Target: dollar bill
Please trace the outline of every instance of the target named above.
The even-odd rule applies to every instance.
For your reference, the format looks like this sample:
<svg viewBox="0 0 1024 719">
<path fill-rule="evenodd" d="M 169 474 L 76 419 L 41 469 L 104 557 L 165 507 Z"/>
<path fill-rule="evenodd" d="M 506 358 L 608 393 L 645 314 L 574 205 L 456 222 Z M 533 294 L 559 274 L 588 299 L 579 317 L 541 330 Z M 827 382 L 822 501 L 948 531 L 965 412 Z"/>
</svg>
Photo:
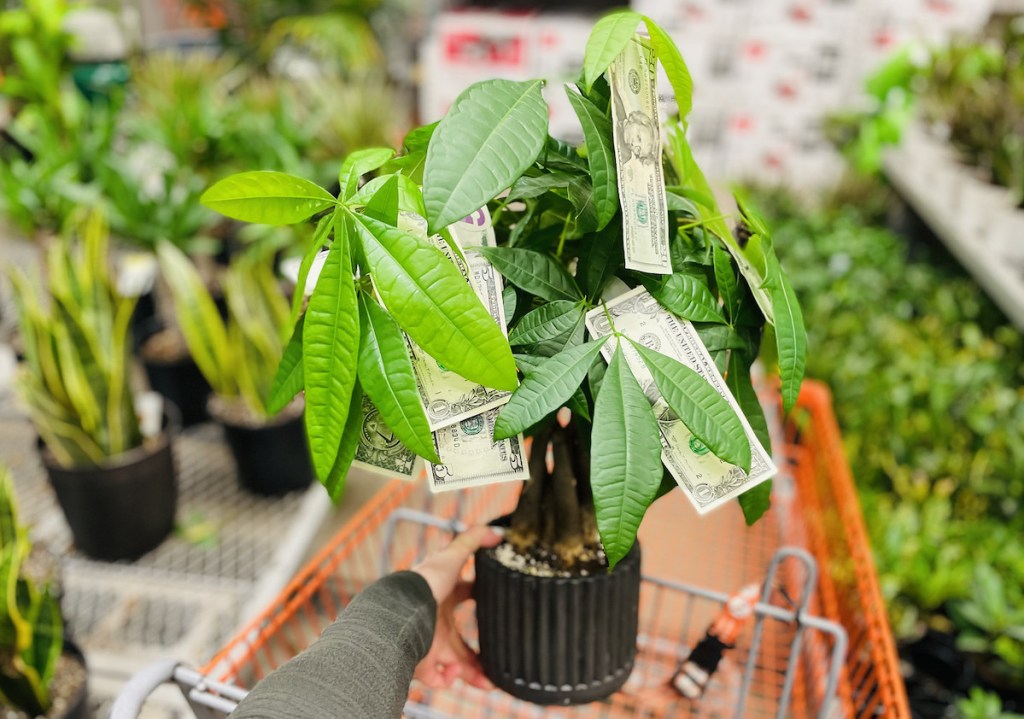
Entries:
<svg viewBox="0 0 1024 719">
<path fill-rule="evenodd" d="M 499 407 L 509 401 L 511 392 L 492 389 L 466 379 L 448 370 L 407 336 L 406 340 L 416 377 L 419 391 L 431 431 L 435 431 L 462 421 L 495 407 Z M 399 216 L 399 226 L 429 242 L 437 248 L 458 268 L 502 331 L 507 331 L 502 297 L 503 285 L 502 278 L 482 256 L 474 254 L 465 255 L 457 243 L 451 244 L 440 235 L 427 236 L 426 222 L 413 213 L 402 212 Z"/>
<path fill-rule="evenodd" d="M 354 459 L 353 466 L 385 477 L 411 480 L 417 477 L 420 472 L 418 456 L 404 446 L 389 428 L 368 396 L 364 394 L 362 398 L 362 421 L 358 444 Z"/>
<path fill-rule="evenodd" d="M 648 369 L 634 348 L 624 341 L 621 346 L 629 366 L 651 403 L 661 432 L 662 461 L 699 512 L 706 513 L 773 476 L 777 470 L 770 456 L 758 440 L 691 323 L 677 318 L 659 305 L 646 289 L 639 287 L 588 313 L 586 319 L 589 332 L 595 338 L 611 334 L 611 322 L 617 331 L 642 345 L 673 358 L 695 371 L 726 399 L 739 417 L 751 447 L 752 460 L 750 473 L 718 458 L 692 434 L 668 406 L 658 390 Z M 616 344 L 609 342 L 601 349 L 606 360 L 610 360 Z"/>
<path fill-rule="evenodd" d="M 628 269 L 657 274 L 671 274 L 666 193 L 662 166 L 661 133 L 658 109 L 657 66 L 654 51 L 648 43 L 636 34 L 612 63 L 608 72 L 612 98 L 612 114 L 619 198 L 623 217 L 623 238 L 625 265 Z"/>
<path fill-rule="evenodd" d="M 469 249 L 476 247 L 491 247 L 496 246 L 495 233 L 488 208 L 484 206 L 462 220 L 452 224 L 448 228 L 455 240 L 461 247 Z"/>
<path fill-rule="evenodd" d="M 495 422 L 501 408 L 494 408 L 461 421 L 434 433 L 435 442 L 442 464 L 427 463 L 427 472 L 431 491 L 435 493 L 500 482 L 528 479 L 529 475 L 521 434 L 516 437 L 496 442 L 492 440 Z"/>
</svg>

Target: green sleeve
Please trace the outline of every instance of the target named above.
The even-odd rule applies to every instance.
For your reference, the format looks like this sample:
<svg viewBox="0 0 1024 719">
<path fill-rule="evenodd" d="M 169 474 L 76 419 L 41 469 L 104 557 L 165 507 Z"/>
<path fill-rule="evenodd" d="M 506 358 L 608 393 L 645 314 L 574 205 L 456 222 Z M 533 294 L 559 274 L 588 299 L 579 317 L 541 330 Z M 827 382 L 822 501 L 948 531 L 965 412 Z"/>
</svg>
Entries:
<svg viewBox="0 0 1024 719">
<path fill-rule="evenodd" d="M 433 637 L 436 615 L 436 603 L 426 582 L 418 573 L 403 571 L 382 578 L 361 592 L 312 646 L 259 682 L 231 715 L 232 719 L 277 719 L 281 717 L 319 719 L 330 717 L 368 719 L 394 719 L 400 717 L 406 700 L 414 668 L 429 650 Z"/>
</svg>

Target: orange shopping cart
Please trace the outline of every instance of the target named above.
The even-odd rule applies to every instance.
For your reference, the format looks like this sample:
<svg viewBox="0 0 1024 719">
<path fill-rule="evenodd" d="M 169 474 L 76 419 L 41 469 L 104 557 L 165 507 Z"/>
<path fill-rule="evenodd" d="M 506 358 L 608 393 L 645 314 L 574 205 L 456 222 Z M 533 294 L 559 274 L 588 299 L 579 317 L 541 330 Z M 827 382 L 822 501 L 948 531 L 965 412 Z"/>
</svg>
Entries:
<svg viewBox="0 0 1024 719">
<path fill-rule="evenodd" d="M 653 506 L 639 535 L 644 551 L 637 662 L 624 689 L 602 702 L 571 708 L 537 707 L 496 691 L 487 692 L 465 685 L 437 691 L 413 682 L 404 714 L 415 719 L 454 717 L 820 717 L 910 717 L 892 637 L 881 600 L 859 507 L 826 388 L 808 381 L 790 421 L 776 429 L 783 459 L 773 494 L 773 510 L 752 528 L 746 528 L 738 508 L 726 508 L 700 519 L 679 492 L 673 493 Z M 309 645 L 357 592 L 387 572 L 410 566 L 464 526 L 484 522 L 510 511 L 517 500 L 518 486 L 494 485 L 453 494 L 430 495 L 419 485 L 394 481 L 383 488 L 295 578 L 270 607 L 241 631 L 200 671 L 170 661 L 149 667 L 131 680 L 115 704 L 111 719 L 135 719 L 152 689 L 167 682 L 179 685 L 198 719 L 226 717 L 254 683 Z M 721 663 L 700 700 L 692 703 L 668 687 L 670 678 L 735 590 L 754 581 L 762 586 L 753 616 Z M 471 609 L 459 616 L 464 634 L 472 641 L 476 627 Z"/>
</svg>

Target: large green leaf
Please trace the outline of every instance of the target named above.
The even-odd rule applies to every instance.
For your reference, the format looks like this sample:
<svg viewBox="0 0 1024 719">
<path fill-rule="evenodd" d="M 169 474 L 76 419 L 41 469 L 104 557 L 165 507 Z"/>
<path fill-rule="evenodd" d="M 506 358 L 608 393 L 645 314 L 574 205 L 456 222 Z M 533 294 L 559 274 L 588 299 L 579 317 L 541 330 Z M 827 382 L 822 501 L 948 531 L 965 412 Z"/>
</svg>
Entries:
<svg viewBox="0 0 1024 719">
<path fill-rule="evenodd" d="M 571 331 L 577 324 L 584 310 L 580 303 L 566 300 L 558 300 L 547 303 L 525 315 L 509 333 L 509 343 L 513 346 L 529 346 L 557 338 Z"/>
<path fill-rule="evenodd" d="M 655 498 L 662 479 L 660 433 L 648 399 L 630 371 L 621 350 L 617 349 L 609 366 L 596 401 L 592 434 L 591 482 L 599 532 L 610 566 L 614 567 L 630 550 L 635 541 L 637 531 L 647 509 Z"/>
<path fill-rule="evenodd" d="M 580 256 L 576 274 L 577 279 L 589 299 L 594 300 L 600 297 L 609 280 L 623 267 L 622 222 L 613 222 L 606 226 L 602 231 L 592 235 L 586 235 L 580 242 Z"/>
<path fill-rule="evenodd" d="M 547 136 L 548 109 L 541 93 L 543 82 L 539 80 L 520 82 L 505 80 L 492 80 L 472 85 L 461 93 L 432 136 L 429 145 L 424 173 L 424 194 L 429 231 L 434 232 L 474 212 L 510 186 L 538 157 Z"/>
<path fill-rule="evenodd" d="M 409 233 L 362 215 L 355 215 L 355 226 L 362 240 L 363 252 L 378 292 L 391 315 L 418 345 L 448 369 L 472 381 L 497 389 L 514 390 L 517 385 L 515 364 L 506 337 L 458 270 L 437 248 Z"/>
<path fill-rule="evenodd" d="M 379 168 L 395 155 L 394 150 L 390 148 L 366 148 L 352 152 L 343 162 L 339 171 L 339 198 L 343 201 L 349 200 L 357 191 L 359 178 L 363 175 Z"/>
<path fill-rule="evenodd" d="M 781 388 L 784 409 L 787 413 L 795 406 L 806 367 L 807 336 L 800 305 L 793 289 L 774 254 L 768 254 L 768 275 L 774 315 L 774 325 L 782 387 Z"/>
<path fill-rule="evenodd" d="M 294 328 L 293 333 L 286 346 L 272 382 L 267 403 L 267 412 L 271 415 L 277 414 L 304 388 L 304 378 L 302 358 L 303 340 L 303 329 L 306 315 L 301 315 Z"/>
<path fill-rule="evenodd" d="M 416 378 L 402 331 L 391 317 L 363 292 L 359 296 L 361 340 L 358 366 L 361 385 L 379 411 L 385 422 L 406 447 L 435 464 L 441 461 L 436 452 L 428 422 L 420 399 Z"/>
<path fill-rule="evenodd" d="M 749 472 L 751 463 L 751 447 L 740 419 L 728 402 L 712 386 L 693 370 L 672 358 L 634 342 L 633 346 L 640 353 L 665 401 L 691 432 L 718 457 Z"/>
<path fill-rule="evenodd" d="M 302 178 L 279 172 L 265 171 L 253 171 L 232 175 L 216 183 L 204 192 L 200 199 L 201 204 L 229 217 L 246 222 L 276 225 L 286 225 L 301 222 L 315 214 L 336 204 L 336 199 L 328 192 L 316 184 Z"/>
<path fill-rule="evenodd" d="M 340 441 L 348 419 L 350 400 L 355 385 L 360 335 L 356 294 L 353 281 L 347 232 L 338 234 L 325 262 L 305 315 L 302 348 L 306 394 L 305 423 L 315 469 L 320 481 L 327 481 L 338 454 Z"/>
<path fill-rule="evenodd" d="M 517 435 L 566 403 L 580 386 L 594 360 L 608 337 L 599 340 L 574 347 L 545 360 L 534 369 L 527 373 L 522 384 L 514 393 L 497 418 L 494 433 L 494 440 L 506 439 Z"/>
<path fill-rule="evenodd" d="M 591 421 L 591 415 L 585 394 L 581 385 L 580 385 L 565 404 L 573 413 L 589 422 Z M 532 355 L 514 354 L 517 365 L 524 375 L 538 368 L 546 361 L 545 357 Z M 596 363 L 604 366 L 603 360 L 595 359 Z"/>
<path fill-rule="evenodd" d="M 667 278 L 660 288 L 652 289 L 652 294 L 662 306 L 683 319 L 699 322 L 724 322 L 717 300 L 705 284 L 692 275 L 685 273 L 674 273 Z"/>
<path fill-rule="evenodd" d="M 344 490 L 347 475 L 359 446 L 363 422 L 362 405 L 362 399 L 363 393 L 359 382 L 357 379 L 351 395 L 347 417 L 338 447 L 337 456 L 329 474 L 322 482 L 333 502 L 339 502 Z"/>
<path fill-rule="evenodd" d="M 585 84 L 588 91 L 622 51 L 636 32 L 643 16 L 631 11 L 624 11 L 608 14 L 601 18 L 594 26 L 587 41 L 584 58 L 584 74 Z"/>
<path fill-rule="evenodd" d="M 672 86 L 676 99 L 679 117 L 685 119 L 692 108 L 693 81 L 683 57 L 672 39 L 662 28 L 649 18 L 645 17 L 644 22 L 650 36 L 650 42 L 658 59 L 661 63 Z"/>
<path fill-rule="evenodd" d="M 494 247 L 475 248 L 510 282 L 523 290 L 548 301 L 565 300 L 577 300 L 581 298 L 573 280 L 564 267 L 552 257 L 543 253 L 522 248 Z"/>
</svg>

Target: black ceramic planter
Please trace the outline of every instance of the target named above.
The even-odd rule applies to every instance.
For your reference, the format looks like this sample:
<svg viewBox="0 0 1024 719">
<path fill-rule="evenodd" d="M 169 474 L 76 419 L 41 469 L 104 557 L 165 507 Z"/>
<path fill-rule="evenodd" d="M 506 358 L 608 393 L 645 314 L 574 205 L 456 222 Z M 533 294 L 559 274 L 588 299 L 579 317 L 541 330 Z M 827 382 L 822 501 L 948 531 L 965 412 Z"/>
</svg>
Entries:
<svg viewBox="0 0 1024 719">
<path fill-rule="evenodd" d="M 236 424 L 221 419 L 227 442 L 235 459 L 241 486 L 252 493 L 275 496 L 307 488 L 313 479 L 313 471 L 306 438 L 303 415 L 300 413 L 271 424 L 260 426 L 248 426 Z"/>
<path fill-rule="evenodd" d="M 67 469 L 57 464 L 45 449 L 41 454 L 51 484 L 70 527 L 77 549 L 91 557 L 105 561 L 134 560 L 159 545 L 173 529 L 177 500 L 177 488 L 169 431 L 165 431 L 154 446 L 136 448 L 100 467 Z"/>
<path fill-rule="evenodd" d="M 207 403 L 212 389 L 190 355 L 177 360 L 167 361 L 143 358 L 143 363 L 150 387 L 174 404 L 180 413 L 182 426 L 190 426 L 208 420 Z"/>
<path fill-rule="evenodd" d="M 629 678 L 636 655 L 640 578 L 640 545 L 636 545 L 612 572 L 583 577 L 538 577 L 519 572 L 502 565 L 488 549 L 476 552 L 476 595 L 481 665 L 491 682 L 515 697 L 540 704 L 578 704 L 599 700 L 618 690 Z"/>
</svg>

